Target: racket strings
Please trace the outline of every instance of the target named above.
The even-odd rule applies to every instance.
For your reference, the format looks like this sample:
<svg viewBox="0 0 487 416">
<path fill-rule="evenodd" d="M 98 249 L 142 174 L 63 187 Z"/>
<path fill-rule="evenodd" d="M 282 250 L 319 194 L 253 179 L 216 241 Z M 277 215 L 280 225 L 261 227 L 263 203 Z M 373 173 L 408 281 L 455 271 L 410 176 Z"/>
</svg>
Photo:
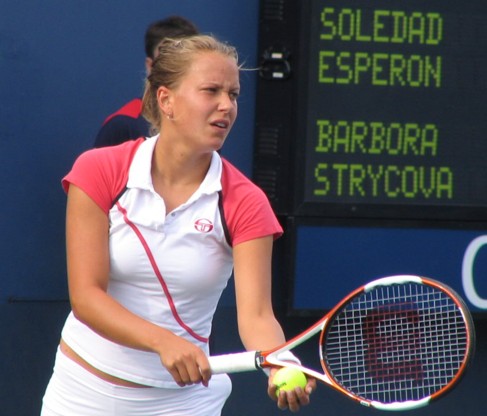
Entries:
<svg viewBox="0 0 487 416">
<path fill-rule="evenodd" d="M 406 285 L 382 286 L 361 294 L 339 311 L 330 324 L 323 342 L 321 354 L 325 367 L 333 379 L 345 389 L 354 395 L 365 399 L 386 403 L 400 402 L 420 399 L 431 395 L 448 385 L 456 376 L 463 364 L 468 351 L 468 333 L 462 312 L 451 298 L 439 289 L 421 284 L 411 283 Z"/>
</svg>

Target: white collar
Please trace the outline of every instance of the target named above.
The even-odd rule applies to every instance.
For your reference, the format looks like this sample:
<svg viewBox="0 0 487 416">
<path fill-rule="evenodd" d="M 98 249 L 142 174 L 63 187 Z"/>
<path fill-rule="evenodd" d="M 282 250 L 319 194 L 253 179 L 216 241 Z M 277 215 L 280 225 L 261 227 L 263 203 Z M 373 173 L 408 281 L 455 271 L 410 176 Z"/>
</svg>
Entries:
<svg viewBox="0 0 487 416">
<path fill-rule="evenodd" d="M 139 188 L 154 191 L 151 174 L 151 170 L 152 158 L 159 135 L 156 135 L 145 140 L 137 149 L 131 164 L 129 171 L 129 175 L 127 185 L 128 188 Z M 217 152 L 213 152 L 209 169 L 203 181 L 196 192 L 190 199 L 191 200 L 203 194 L 210 194 L 222 190 L 221 182 L 222 162 L 221 158 Z"/>
</svg>

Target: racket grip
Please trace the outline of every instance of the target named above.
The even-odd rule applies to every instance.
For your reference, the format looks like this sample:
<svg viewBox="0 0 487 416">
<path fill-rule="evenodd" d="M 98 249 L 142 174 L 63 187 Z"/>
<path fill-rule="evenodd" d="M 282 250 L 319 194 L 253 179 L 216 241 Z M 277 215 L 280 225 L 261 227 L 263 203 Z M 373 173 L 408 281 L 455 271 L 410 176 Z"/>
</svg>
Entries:
<svg viewBox="0 0 487 416">
<path fill-rule="evenodd" d="M 254 371 L 260 368 L 257 363 L 258 359 L 258 353 L 255 351 L 247 351 L 247 352 L 228 354 L 208 357 L 212 374 L 231 373 Z"/>
</svg>

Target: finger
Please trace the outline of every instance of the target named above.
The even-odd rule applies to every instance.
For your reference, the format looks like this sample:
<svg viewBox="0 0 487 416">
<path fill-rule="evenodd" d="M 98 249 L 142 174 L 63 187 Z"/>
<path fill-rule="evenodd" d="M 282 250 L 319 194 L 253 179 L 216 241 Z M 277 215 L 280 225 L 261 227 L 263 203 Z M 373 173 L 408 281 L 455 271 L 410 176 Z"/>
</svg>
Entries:
<svg viewBox="0 0 487 416">
<path fill-rule="evenodd" d="M 199 357 L 194 361 L 187 362 L 186 367 L 189 379 L 191 384 L 201 383 L 207 387 L 211 376 L 211 370 L 206 356 L 202 355 L 202 357 Z"/>
<path fill-rule="evenodd" d="M 299 387 L 294 390 L 298 402 L 300 406 L 305 406 L 309 404 L 310 403 L 310 399 L 309 394 L 308 392 Z M 307 385 L 306 389 L 308 387 Z"/>
<path fill-rule="evenodd" d="M 179 375 L 180 383 L 177 384 L 181 385 L 182 383 L 182 386 L 189 385 L 193 384 L 193 383 L 191 379 L 190 373 L 185 363 L 181 363 L 176 365 L 176 370 Z"/>
<path fill-rule="evenodd" d="M 177 368 L 167 368 L 169 372 L 175 381 L 180 387 L 184 387 L 185 385 L 185 384 L 182 379 Z"/>
<path fill-rule="evenodd" d="M 211 370 L 209 366 L 208 367 L 200 366 L 199 369 L 201 383 L 206 387 L 208 387 L 209 381 L 211 378 L 211 374 L 212 376 Z"/>
<path fill-rule="evenodd" d="M 269 381 L 268 388 L 268 394 L 270 398 L 274 401 L 276 401 L 278 400 L 277 391 L 277 386 L 274 384 L 270 382 Z"/>
<path fill-rule="evenodd" d="M 288 403 L 287 396 L 285 391 L 280 391 L 278 397 L 277 401 L 277 405 L 280 410 L 286 410 L 288 407 Z"/>
<path fill-rule="evenodd" d="M 309 378 L 307 384 L 305 388 L 305 392 L 309 395 L 314 391 L 316 390 L 317 386 L 316 379 L 313 378 Z"/>
<path fill-rule="evenodd" d="M 278 397 L 277 392 L 278 388 L 276 384 L 274 384 L 273 380 L 276 372 L 277 372 L 279 368 L 273 367 L 271 367 L 268 376 L 268 394 L 273 401 L 278 401 Z"/>
<path fill-rule="evenodd" d="M 188 379 L 187 384 L 196 384 L 202 382 L 202 378 L 200 370 L 197 366 L 192 365 L 187 367 L 187 369 Z"/>
<path fill-rule="evenodd" d="M 290 391 L 285 392 L 286 399 L 288 408 L 291 412 L 295 412 L 299 411 L 302 403 L 301 402 L 301 398 L 303 397 L 307 397 L 307 396 L 303 391 L 303 390 L 299 387 L 295 389 Z"/>
</svg>

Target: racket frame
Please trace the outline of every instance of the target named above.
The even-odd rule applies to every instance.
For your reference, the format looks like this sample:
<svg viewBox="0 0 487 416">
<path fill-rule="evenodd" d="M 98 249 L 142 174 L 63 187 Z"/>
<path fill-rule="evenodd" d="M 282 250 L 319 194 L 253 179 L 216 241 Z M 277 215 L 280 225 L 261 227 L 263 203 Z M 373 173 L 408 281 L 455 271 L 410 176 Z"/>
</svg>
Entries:
<svg viewBox="0 0 487 416">
<path fill-rule="evenodd" d="M 209 357 L 210 366 L 213 374 L 243 372 L 274 367 L 288 367 L 297 369 L 308 375 L 329 385 L 349 397 L 363 405 L 381 410 L 400 411 L 414 409 L 426 406 L 433 400 L 451 390 L 464 374 L 469 360 L 473 354 L 475 337 L 473 321 L 464 302 L 452 289 L 438 281 L 413 275 L 397 275 L 377 279 L 351 292 L 317 322 L 307 329 L 277 348 L 265 351 L 249 351 L 238 353 L 233 353 Z M 367 293 L 381 286 L 390 286 L 406 283 L 414 283 L 432 286 L 448 294 L 460 310 L 467 327 L 468 342 L 466 355 L 462 364 L 456 375 L 446 386 L 429 396 L 418 400 L 387 403 L 364 399 L 352 393 L 333 380 L 324 362 L 321 346 L 326 335 L 327 322 L 334 317 L 336 313 L 360 293 Z M 320 333 L 319 342 L 319 354 L 323 373 L 303 366 L 299 364 L 281 359 L 279 355 L 285 352 L 290 351 L 314 336 Z"/>
</svg>

